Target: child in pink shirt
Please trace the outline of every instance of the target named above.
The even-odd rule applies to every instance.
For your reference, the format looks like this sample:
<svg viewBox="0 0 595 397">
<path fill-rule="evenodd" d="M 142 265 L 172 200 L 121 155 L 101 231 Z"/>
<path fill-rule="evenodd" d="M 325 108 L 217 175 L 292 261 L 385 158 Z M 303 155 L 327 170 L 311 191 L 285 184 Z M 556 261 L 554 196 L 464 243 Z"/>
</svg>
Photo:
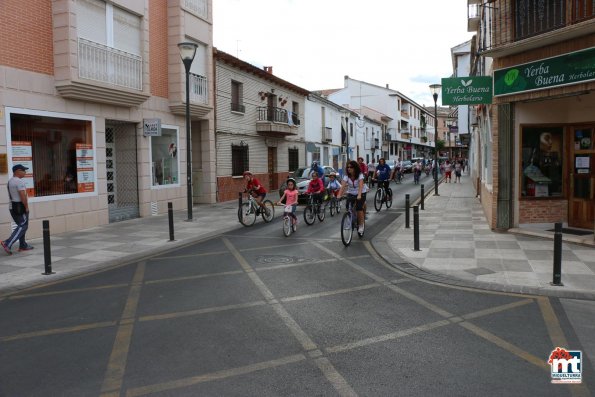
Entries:
<svg viewBox="0 0 595 397">
<path fill-rule="evenodd" d="M 295 213 L 298 202 L 298 191 L 296 188 L 296 181 L 292 178 L 287 179 L 287 187 L 282 196 L 276 204 L 280 205 L 284 198 L 285 200 L 284 216 L 289 215 L 292 219 L 292 224 L 297 226 L 297 217 Z"/>
</svg>

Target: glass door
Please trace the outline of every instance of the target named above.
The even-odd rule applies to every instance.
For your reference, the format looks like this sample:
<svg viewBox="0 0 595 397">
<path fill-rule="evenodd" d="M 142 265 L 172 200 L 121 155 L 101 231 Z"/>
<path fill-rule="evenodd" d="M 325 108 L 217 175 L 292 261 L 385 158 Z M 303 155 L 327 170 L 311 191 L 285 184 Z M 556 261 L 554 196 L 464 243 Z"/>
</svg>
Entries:
<svg viewBox="0 0 595 397">
<path fill-rule="evenodd" d="M 569 226 L 574 227 L 590 229 L 594 229 L 595 213 L 595 146 L 593 142 L 595 127 L 586 127 L 584 128 L 574 128 L 572 136 L 571 149 L 572 157 L 571 155 L 569 194 Z"/>
</svg>

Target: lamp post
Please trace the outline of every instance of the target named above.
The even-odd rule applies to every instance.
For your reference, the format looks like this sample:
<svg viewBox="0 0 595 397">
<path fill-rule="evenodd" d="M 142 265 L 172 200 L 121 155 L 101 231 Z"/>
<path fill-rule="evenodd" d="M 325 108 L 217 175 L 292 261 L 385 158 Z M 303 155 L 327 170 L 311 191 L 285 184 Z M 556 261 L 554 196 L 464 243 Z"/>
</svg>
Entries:
<svg viewBox="0 0 595 397">
<path fill-rule="evenodd" d="M 437 104 L 438 94 L 441 89 L 441 84 L 433 84 L 429 86 L 434 100 L 435 108 L 434 117 L 435 115 L 435 137 L 434 135 L 435 147 L 434 160 L 435 164 L 434 179 L 435 191 L 434 195 L 437 196 L 439 195 L 438 190 L 438 172 L 439 168 L 438 159 L 438 149 L 437 145 L 438 139 L 438 133 L 437 126 L 438 122 L 437 117 Z"/>
<path fill-rule="evenodd" d="M 187 173 L 187 197 L 188 217 L 187 221 L 193 221 L 193 216 L 192 209 L 193 205 L 192 194 L 192 164 L 191 141 L 190 111 L 189 106 L 189 76 L 190 68 L 195 56 L 198 45 L 190 42 L 183 42 L 178 44 L 180 55 L 184 65 L 186 77 L 185 86 L 186 99 L 185 103 L 186 109 L 185 108 L 186 124 L 186 151 Z"/>
</svg>

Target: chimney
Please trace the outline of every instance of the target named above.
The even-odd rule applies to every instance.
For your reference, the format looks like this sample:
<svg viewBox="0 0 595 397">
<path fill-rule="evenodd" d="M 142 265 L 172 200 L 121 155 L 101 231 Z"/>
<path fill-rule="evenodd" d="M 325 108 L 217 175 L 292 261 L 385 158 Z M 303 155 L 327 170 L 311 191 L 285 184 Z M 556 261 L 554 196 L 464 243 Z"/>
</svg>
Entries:
<svg viewBox="0 0 595 397">
<path fill-rule="evenodd" d="M 264 66 L 264 71 L 270 74 L 273 74 L 273 67 L 271 66 Z"/>
</svg>

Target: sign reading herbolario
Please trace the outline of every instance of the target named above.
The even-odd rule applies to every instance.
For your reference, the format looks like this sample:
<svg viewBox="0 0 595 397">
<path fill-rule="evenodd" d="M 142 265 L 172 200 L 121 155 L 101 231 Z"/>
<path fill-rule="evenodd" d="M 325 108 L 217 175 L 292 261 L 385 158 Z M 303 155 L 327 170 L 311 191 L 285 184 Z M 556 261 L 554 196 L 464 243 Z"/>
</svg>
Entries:
<svg viewBox="0 0 595 397">
<path fill-rule="evenodd" d="M 94 170 L 94 153 L 93 146 L 89 144 L 76 143 L 77 181 L 77 189 L 78 193 L 83 193 L 94 192 L 95 177 Z"/>
<path fill-rule="evenodd" d="M 468 77 L 446 78 L 442 78 L 442 105 L 465 105 L 488 104 L 492 103 L 492 76 L 470 76 Z"/>
<path fill-rule="evenodd" d="M 588 81 L 595 80 L 595 48 L 591 48 L 583 50 L 520 65 L 512 67 L 500 69 L 494 71 L 494 96 L 499 96 L 544 89 L 580 83 Z"/>
</svg>

